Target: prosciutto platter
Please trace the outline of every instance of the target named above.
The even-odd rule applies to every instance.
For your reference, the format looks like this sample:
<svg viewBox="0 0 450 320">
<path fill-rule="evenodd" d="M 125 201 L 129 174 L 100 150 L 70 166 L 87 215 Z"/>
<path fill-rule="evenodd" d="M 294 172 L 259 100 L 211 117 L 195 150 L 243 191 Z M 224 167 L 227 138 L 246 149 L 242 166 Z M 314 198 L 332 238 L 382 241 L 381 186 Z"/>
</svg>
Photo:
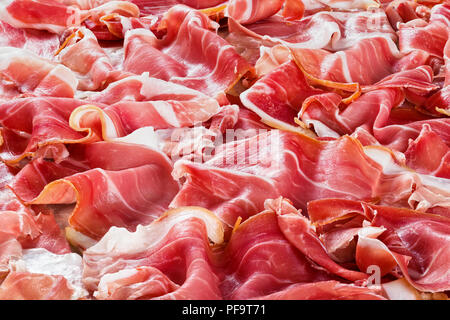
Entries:
<svg viewBox="0 0 450 320">
<path fill-rule="evenodd" d="M 448 300 L 450 280 L 450 2 L 435 0 L 127 0 L 0 0 L 0 298 L 33 300 L 244 299 Z"/>
</svg>

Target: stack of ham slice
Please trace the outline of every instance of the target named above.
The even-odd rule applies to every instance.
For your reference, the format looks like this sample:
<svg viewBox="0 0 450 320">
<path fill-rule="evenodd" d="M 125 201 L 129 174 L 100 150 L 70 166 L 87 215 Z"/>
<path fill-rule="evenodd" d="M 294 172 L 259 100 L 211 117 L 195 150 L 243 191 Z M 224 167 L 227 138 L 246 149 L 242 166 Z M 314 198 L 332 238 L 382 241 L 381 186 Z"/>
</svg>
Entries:
<svg viewBox="0 0 450 320">
<path fill-rule="evenodd" d="M 204 0 L 200 1 L 122 0 L 9 0 L 0 2 L 0 299 L 51 300 L 233 299 L 332 300 L 447 299 L 450 286 L 450 8 L 448 1 L 372 0 Z"/>
</svg>

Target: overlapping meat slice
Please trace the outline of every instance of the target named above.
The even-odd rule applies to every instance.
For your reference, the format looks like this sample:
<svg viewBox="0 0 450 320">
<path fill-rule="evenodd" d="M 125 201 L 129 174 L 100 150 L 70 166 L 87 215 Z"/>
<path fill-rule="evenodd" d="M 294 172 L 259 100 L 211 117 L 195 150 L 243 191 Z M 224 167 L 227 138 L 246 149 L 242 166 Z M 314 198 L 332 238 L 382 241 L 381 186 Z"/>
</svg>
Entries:
<svg viewBox="0 0 450 320">
<path fill-rule="evenodd" d="M 22 95 L 48 96 L 59 97 L 73 97 L 77 87 L 78 81 L 73 73 L 69 69 L 64 66 L 38 56 L 24 49 L 9 47 L 2 47 L 0 50 L 0 58 L 1 62 L 0 67 L 0 93 L 6 89 L 11 92 L 5 97 L 13 98 Z"/>
<path fill-rule="evenodd" d="M 335 93 L 327 93 L 310 97 L 305 101 L 299 114 L 299 118 L 304 122 L 313 126 L 317 134 L 322 137 L 335 137 L 345 134 L 350 134 L 359 129 L 363 129 L 374 137 L 381 144 L 402 152 L 406 150 L 409 139 L 417 139 L 423 125 L 429 125 L 444 141 L 448 142 L 448 120 L 444 118 L 434 118 L 419 112 L 411 106 L 410 102 L 404 100 L 419 101 L 425 101 L 428 95 L 440 87 L 432 83 L 433 75 L 431 68 L 426 65 L 418 68 L 395 73 L 372 85 L 362 87 L 363 94 L 347 106 L 343 102 L 342 97 Z"/>
<path fill-rule="evenodd" d="M 71 227 L 85 235 L 97 240 L 113 226 L 121 226 L 132 230 L 139 224 L 147 224 L 154 220 L 163 213 L 178 190 L 178 183 L 171 178 L 172 166 L 169 159 L 160 152 L 140 145 L 128 144 L 120 142 L 99 142 L 75 147 L 71 150 L 74 160 L 80 159 L 85 167 L 71 165 L 70 159 L 59 164 L 45 163 L 38 159 L 28 166 L 12 185 L 19 197 L 28 204 L 76 204 L 69 218 L 69 223 Z M 124 162 L 123 155 L 127 155 Z"/>
<path fill-rule="evenodd" d="M 61 254 L 55 254 L 44 249 L 36 248 L 24 250 L 21 258 L 11 263 L 11 271 L 0 286 L 0 299 L 11 300 L 58 300 L 81 299 L 86 298 L 88 293 L 83 287 L 81 280 L 82 272 L 82 258 L 77 254 L 68 252 Z"/>
<path fill-rule="evenodd" d="M 307 81 L 303 73 L 298 67 L 295 62 L 291 60 L 282 64 L 264 76 L 239 96 L 243 105 L 254 112 L 261 117 L 262 121 L 273 127 L 294 131 L 299 131 L 306 134 L 307 130 L 298 127 L 294 120 L 304 100 L 310 96 L 319 94 L 324 91 L 311 87 Z"/>
<path fill-rule="evenodd" d="M 105 299 L 125 299 L 129 298 L 140 299 L 221 299 L 221 294 L 219 290 L 219 280 L 214 271 L 210 258 L 212 254 L 212 249 L 210 241 L 219 246 L 223 241 L 223 228 L 221 223 L 214 214 L 202 208 L 188 207 L 168 211 L 161 217 L 150 225 L 138 227 L 135 232 L 130 232 L 124 229 L 114 227 L 94 246 L 85 251 L 83 257 L 83 279 L 88 290 L 94 291 L 94 296 Z M 136 292 L 131 288 L 137 288 Z"/>
<path fill-rule="evenodd" d="M 141 14 L 148 15 L 156 15 L 160 16 L 167 12 L 172 7 L 180 4 L 188 6 L 194 9 L 203 9 L 212 8 L 217 6 L 224 2 L 224 0 L 129 0 L 133 3 L 139 7 Z"/>
<path fill-rule="evenodd" d="M 16 164 L 26 157 L 35 157 L 37 152 L 49 158 L 58 159 L 64 158 L 67 153 L 62 143 L 76 143 L 92 139 L 99 139 L 92 136 L 92 133 L 85 134 L 77 131 L 70 126 L 69 119 L 72 112 L 75 108 L 84 104 L 84 101 L 65 98 L 43 97 L 34 97 L 30 98 L 16 99 L 0 103 L 0 121 L 3 127 L 1 128 L 2 140 L 1 159 L 7 163 Z"/>
<path fill-rule="evenodd" d="M 94 34 L 86 28 L 77 28 L 75 29 L 66 31 L 67 36 L 62 47 L 58 50 L 56 58 L 59 62 L 71 69 L 77 76 L 79 80 L 78 89 L 85 91 L 91 91 L 105 88 L 108 82 L 111 82 L 120 77 L 120 70 L 113 73 L 114 69 L 112 63 L 106 53 L 100 46 Z"/>
<path fill-rule="evenodd" d="M 103 1 L 87 2 L 69 1 L 47 0 L 8 0 L 1 4 L 1 9 L 0 19 L 8 23 L 17 28 L 30 28 L 40 30 L 46 30 L 50 32 L 60 34 L 70 27 L 80 26 L 87 18 L 94 22 L 98 22 L 102 17 L 110 14 L 117 13 L 127 16 L 139 16 L 139 10 L 137 6 L 127 1 Z"/>
<path fill-rule="evenodd" d="M 375 290 L 350 284 L 345 280 L 336 276 L 337 274 L 352 281 L 366 279 L 367 275 L 357 271 L 348 270 L 338 265 L 330 259 L 306 218 L 299 214 L 285 199 L 267 200 L 266 210 L 250 218 L 235 228 L 222 258 L 226 263 L 224 279 L 221 284 L 222 291 L 225 299 L 338 299 L 353 298 L 370 299 L 383 299 Z"/>
<path fill-rule="evenodd" d="M 244 219 L 263 210 L 264 199 L 275 198 L 281 195 L 293 201 L 296 207 L 305 208 L 307 201 L 333 194 L 348 198 L 369 199 L 376 196 L 372 191 L 380 176 L 380 169 L 376 164 L 365 156 L 360 146 L 353 140 L 347 137 L 333 142 L 320 142 L 306 136 L 275 130 L 262 131 L 257 135 L 234 142 L 229 141 L 216 150 L 215 156 L 203 164 L 179 160 L 175 165 L 174 176 L 178 178 L 184 177 L 187 179 L 170 206 L 197 205 L 213 210 L 227 225 L 233 226 L 239 215 Z M 344 185 L 342 181 L 349 181 Z M 359 174 L 355 175 L 357 169 Z"/>
<path fill-rule="evenodd" d="M 340 234 L 340 250 L 353 251 L 353 257 L 361 270 L 371 266 L 379 267 L 381 277 L 390 272 L 400 277 L 405 277 L 408 282 L 420 291 L 435 292 L 448 290 L 448 254 L 444 253 L 448 250 L 449 224 L 450 220 L 446 217 L 400 208 L 379 206 L 361 202 L 336 199 L 324 199 L 308 203 L 308 213 L 313 224 L 321 228 L 321 237 L 327 241 L 327 247 L 331 247 L 330 239 L 336 243 L 337 237 L 329 237 L 330 233 Z M 367 224 L 361 223 L 352 225 L 358 231 L 352 235 L 346 231 L 350 231 L 349 224 L 344 222 L 359 216 L 366 220 Z M 358 238 L 356 246 L 349 245 L 354 236 Z M 393 268 L 398 265 L 399 271 Z M 342 241 L 347 234 L 346 241 Z"/>
<path fill-rule="evenodd" d="M 248 24 L 256 22 L 272 16 L 282 10 L 282 15 L 291 20 L 299 19 L 303 16 L 304 10 L 304 6 L 301 0 L 277 0 L 271 1 L 249 0 L 230 0 L 227 6 L 225 15 L 243 24 Z"/>
<path fill-rule="evenodd" d="M 125 50 L 124 70 L 138 74 L 148 71 L 150 76 L 180 84 L 200 91 L 211 96 L 216 97 L 221 95 L 232 87 L 249 69 L 248 63 L 236 53 L 235 49 L 230 45 L 215 32 L 218 26 L 205 15 L 200 12 L 191 10 L 185 6 L 177 6 L 170 9 L 159 24 L 167 29 L 166 35 L 162 39 L 158 39 L 152 32 L 142 29 L 137 29 L 127 33 L 124 44 Z"/>
<path fill-rule="evenodd" d="M 410 142 L 406 151 L 405 150 L 406 164 L 418 172 L 449 179 L 450 177 L 450 147 L 433 131 L 429 125 L 423 125 L 422 129 L 419 135 L 415 140 Z"/>
<path fill-rule="evenodd" d="M 53 58 L 60 45 L 58 36 L 49 32 L 30 29 L 23 29 L 15 28 L 7 23 L 0 20 L 0 46 L 5 47 L 11 47 L 22 48 L 32 52 L 42 57 L 49 59 Z"/>
<path fill-rule="evenodd" d="M 385 204 L 400 206 L 409 206 L 423 211 L 439 208 L 448 212 L 448 180 L 419 174 L 405 167 L 390 150 L 380 147 L 362 147 L 358 141 L 348 136 L 344 136 L 336 140 L 320 141 L 303 135 L 273 130 L 249 138 L 223 144 L 211 159 L 202 164 L 180 160 L 175 163 L 174 177 L 186 179 L 180 191 L 171 203 L 171 207 L 190 205 L 200 205 L 213 211 L 227 224 L 232 227 L 240 215 L 244 220 L 263 209 L 264 198 L 275 198 L 281 195 L 291 200 L 296 207 L 304 209 L 309 201 L 322 198 L 333 197 L 371 201 L 378 200 Z"/>
<path fill-rule="evenodd" d="M 259 50 L 261 46 L 270 47 L 279 44 L 292 48 L 323 49 L 334 51 L 345 50 L 357 44 L 361 40 L 374 37 L 384 37 L 395 41 L 397 37 L 382 9 L 375 9 L 367 11 L 322 11 L 299 20 L 293 21 L 288 21 L 279 15 L 249 25 L 243 26 L 233 19 L 229 19 L 229 33 L 225 38 L 231 43 L 251 62 L 255 62 L 260 54 Z"/>
<path fill-rule="evenodd" d="M 200 92 L 181 85 L 150 77 L 147 73 L 140 76 L 132 76 L 113 83 L 101 92 L 88 97 L 88 104 L 75 110 L 72 116 L 75 126 L 81 129 L 91 128 L 95 130 L 101 129 L 103 138 L 108 139 L 120 137 L 131 133 L 139 128 L 151 126 L 155 129 L 186 127 L 192 126 L 208 120 L 219 111 L 219 105 L 216 100 Z M 101 106 L 106 104 L 108 107 L 98 108 L 97 103 Z"/>
</svg>

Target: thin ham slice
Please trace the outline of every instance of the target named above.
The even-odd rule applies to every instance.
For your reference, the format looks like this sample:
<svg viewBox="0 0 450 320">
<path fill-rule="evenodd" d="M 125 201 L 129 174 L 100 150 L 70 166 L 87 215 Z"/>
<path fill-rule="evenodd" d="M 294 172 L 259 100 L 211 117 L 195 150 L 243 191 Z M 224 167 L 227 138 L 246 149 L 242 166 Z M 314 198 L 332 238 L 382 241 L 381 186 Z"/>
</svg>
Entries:
<svg viewBox="0 0 450 320">
<path fill-rule="evenodd" d="M 74 96 L 78 83 L 78 81 L 73 73 L 69 69 L 64 66 L 38 56 L 24 49 L 9 47 L 2 47 L 0 50 L 0 57 L 1 61 L 0 68 L 0 87 L 10 85 L 16 92 L 15 96 L 26 95 L 64 97 L 69 98 Z"/>
<path fill-rule="evenodd" d="M 131 133 L 139 128 L 151 126 L 155 129 L 162 129 L 192 126 L 208 120 L 219 111 L 219 105 L 216 100 L 200 92 L 181 85 L 150 77 L 147 73 L 140 76 L 132 76 L 113 83 L 101 92 L 92 95 L 88 98 L 91 103 L 76 109 L 72 116 L 75 126 L 84 130 L 88 128 L 102 128 L 103 139 L 110 139 L 120 137 Z M 109 106 L 99 109 L 97 105 L 109 104 Z"/>
<path fill-rule="evenodd" d="M 223 228 L 221 223 L 214 214 L 204 209 L 196 207 L 189 207 L 169 211 L 160 218 L 148 226 L 139 226 L 135 232 L 130 232 L 122 228 L 111 228 L 107 234 L 94 246 L 85 251 L 83 258 L 84 267 L 83 272 L 83 279 L 87 289 L 94 291 L 94 295 L 101 297 L 112 297 L 119 295 L 125 298 L 124 293 L 129 298 L 181 299 L 221 299 L 221 294 L 219 290 L 219 279 L 213 270 L 213 266 L 209 259 L 212 255 L 210 241 L 220 245 L 223 241 Z M 140 288 L 133 294 L 130 289 L 130 285 Z M 111 287 L 111 291 L 106 290 Z"/>
<path fill-rule="evenodd" d="M 170 9 L 159 24 L 167 29 L 165 37 L 158 39 L 152 32 L 142 29 L 130 30 L 126 35 L 124 45 L 125 49 L 124 70 L 138 74 L 148 71 L 150 76 L 184 85 L 214 97 L 220 96 L 232 88 L 235 83 L 251 69 L 246 60 L 239 56 L 233 47 L 216 34 L 217 25 L 201 12 L 194 11 L 185 6 L 177 6 Z"/>
<path fill-rule="evenodd" d="M 11 47 L 22 48 L 32 52 L 44 58 L 52 59 L 58 49 L 60 44 L 58 36 L 49 32 L 30 29 L 22 29 L 16 28 L 3 21 L 0 21 L 0 46 L 5 47 Z"/>
<path fill-rule="evenodd" d="M 41 165 L 38 171 L 30 172 L 29 176 L 24 176 L 13 186 L 20 197 L 29 204 L 66 204 L 77 203 L 69 218 L 69 224 L 76 230 L 94 239 L 99 239 L 113 226 L 119 226 L 133 229 L 139 224 L 150 223 L 163 213 L 178 190 L 178 183 L 171 178 L 172 166 L 169 159 L 163 154 L 158 151 L 143 146 L 116 142 L 100 142 L 83 146 L 77 151 L 78 155 L 83 157 L 88 170 L 63 177 L 55 176 L 55 172 Z M 32 188 L 28 189 L 24 187 L 25 182 L 34 182 L 36 173 L 46 178 L 38 183 L 34 183 Z M 61 175 L 69 174 L 70 168 L 58 168 Z M 127 161 L 120 160 L 115 155 L 128 154 Z M 59 180 L 50 181 L 53 177 Z M 132 153 L 137 156 L 131 158 Z M 46 176 L 41 175 L 47 172 Z"/>
</svg>

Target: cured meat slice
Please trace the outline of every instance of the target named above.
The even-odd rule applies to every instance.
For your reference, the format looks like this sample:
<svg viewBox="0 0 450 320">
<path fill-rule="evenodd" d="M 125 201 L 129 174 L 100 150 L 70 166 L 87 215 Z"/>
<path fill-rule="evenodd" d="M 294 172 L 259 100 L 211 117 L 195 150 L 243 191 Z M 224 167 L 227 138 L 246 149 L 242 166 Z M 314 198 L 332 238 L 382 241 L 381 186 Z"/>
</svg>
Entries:
<svg viewBox="0 0 450 320">
<path fill-rule="evenodd" d="M 45 149 L 53 147 L 55 148 L 48 150 L 49 156 L 58 159 L 64 158 L 67 152 L 61 145 L 63 143 L 76 143 L 92 139 L 92 134 L 86 135 L 71 128 L 69 121 L 70 115 L 75 108 L 84 104 L 84 101 L 65 98 L 43 97 L 28 98 L 18 99 L 0 103 L 0 121 L 3 127 L 2 134 L 2 143 L 1 156 L 2 160 L 8 163 L 16 164 L 21 160 L 28 156 L 33 157 L 38 151 L 45 155 Z"/>
<path fill-rule="evenodd" d="M 299 19 L 303 16 L 304 8 L 302 1 L 298 0 L 277 0 L 271 1 L 249 0 L 230 0 L 227 6 L 225 15 L 234 19 L 243 24 L 249 24 L 273 16 L 283 8 L 283 15 L 289 18 L 289 20 Z"/>
<path fill-rule="evenodd" d="M 151 31 L 141 29 L 133 30 L 126 34 L 124 46 L 125 50 L 124 70 L 138 74 L 148 71 L 150 76 L 180 84 L 200 91 L 211 96 L 216 97 L 221 95 L 228 90 L 245 74 L 249 71 L 250 67 L 246 61 L 238 55 L 234 48 L 230 45 L 215 32 L 218 26 L 205 15 L 200 12 L 191 10 L 185 6 L 177 6 L 170 9 L 159 24 L 166 27 L 166 34 L 162 39 L 158 39 Z"/>
<path fill-rule="evenodd" d="M 46 30 L 53 33 L 61 33 L 68 27 L 80 24 L 82 20 L 86 18 L 87 14 L 87 11 L 81 11 L 78 7 L 68 6 L 61 2 L 56 0 L 34 0 L 30 1 L 26 0 L 8 0 L 1 3 L 0 20 L 8 23 L 17 28 L 29 28 L 41 30 Z"/>
<path fill-rule="evenodd" d="M 405 152 L 406 162 L 408 166 L 420 173 L 423 173 L 445 178 L 450 179 L 450 149 L 446 143 L 433 131 L 429 125 L 424 125 L 418 137 L 414 141 L 410 142 L 406 151 Z"/>
<path fill-rule="evenodd" d="M 210 241 L 220 245 L 223 241 L 223 226 L 213 213 L 201 208 L 179 208 L 168 212 L 151 224 L 146 226 L 139 226 L 134 233 L 121 228 L 111 228 L 107 234 L 95 245 L 84 252 L 83 259 L 84 266 L 83 273 L 83 279 L 87 289 L 94 291 L 94 295 L 106 297 L 122 296 L 128 292 L 132 298 L 181 299 L 221 299 L 221 294 L 219 290 L 219 279 L 213 271 L 213 267 L 209 259 L 212 255 Z M 139 288 L 133 295 L 129 289 L 129 285 Z M 129 249 L 133 242 L 133 250 Z M 107 288 L 113 289 L 108 293 Z"/>
<path fill-rule="evenodd" d="M 150 15 L 148 14 L 157 15 L 162 15 L 166 12 L 172 7 L 180 4 L 188 6 L 195 9 L 203 9 L 215 7 L 227 1 L 221 0 L 129 0 L 138 6 L 140 10 L 141 14 Z"/>
<path fill-rule="evenodd" d="M 58 49 L 60 45 L 59 39 L 57 35 L 44 31 L 39 31 L 31 29 L 21 29 L 15 28 L 7 23 L 0 20 L 0 47 L 11 47 L 22 48 L 32 52 L 44 58 L 52 59 L 55 53 Z"/>
<path fill-rule="evenodd" d="M 384 37 L 395 41 L 397 37 L 389 22 L 385 13 L 382 9 L 365 11 L 338 11 L 334 12 L 322 11 L 299 20 L 293 21 L 287 21 L 279 15 L 249 25 L 243 26 L 233 19 L 228 19 L 229 35 L 225 38 L 232 44 L 250 61 L 256 61 L 261 46 L 271 47 L 277 44 L 282 44 L 291 48 L 324 49 L 332 51 L 336 51 L 348 49 L 355 45 L 361 40 L 374 37 Z"/>
<path fill-rule="evenodd" d="M 53 275 L 37 274 L 25 272 L 10 272 L 0 286 L 0 299 L 5 300 L 70 300 L 74 294 L 74 290 L 70 286 L 70 285 L 64 277 L 59 275 Z"/>
<path fill-rule="evenodd" d="M 386 210 L 378 210 L 372 223 L 375 226 L 382 226 L 387 229 L 381 236 L 380 240 L 384 242 L 396 257 L 403 274 L 414 287 L 422 291 L 435 292 L 448 290 L 448 280 L 450 276 L 448 270 L 449 259 L 448 258 L 449 243 L 448 238 L 450 234 L 450 219 L 440 216 L 420 213 L 408 210 L 398 209 L 393 212 Z M 410 260 L 401 260 L 398 255 L 409 256 Z"/>
<path fill-rule="evenodd" d="M 240 96 L 243 105 L 254 112 L 261 117 L 262 121 L 273 127 L 306 133 L 308 133 L 297 126 L 294 120 L 304 100 L 310 96 L 322 93 L 324 91 L 311 87 L 308 83 L 303 73 L 298 67 L 294 61 L 289 61 L 279 66 L 256 82 L 251 88 L 243 92 Z"/>
<path fill-rule="evenodd" d="M 217 101 L 200 92 L 181 85 L 149 77 L 147 73 L 140 76 L 132 76 L 113 83 L 103 91 L 88 98 L 92 102 L 110 105 L 101 109 L 93 105 L 86 105 L 75 110 L 72 118 L 78 128 L 102 128 L 104 138 L 109 139 L 115 138 L 129 134 L 142 127 L 151 126 L 155 129 L 161 129 L 183 127 L 188 127 L 208 120 L 219 111 L 219 105 Z"/>
<path fill-rule="evenodd" d="M 1 63 L 0 65 L 1 87 L 7 85 L 12 86 L 17 96 L 22 94 L 27 95 L 65 97 L 73 97 L 77 87 L 78 81 L 73 73 L 67 68 L 62 65 L 50 61 L 23 49 L 8 47 L 0 47 L 0 54 Z"/>
<path fill-rule="evenodd" d="M 373 192 L 381 173 L 380 167 L 366 156 L 358 143 L 346 136 L 337 141 L 323 142 L 302 135 L 276 130 L 272 130 L 235 142 L 229 141 L 216 150 L 214 157 L 202 164 L 180 160 L 175 163 L 174 177 L 187 179 L 180 191 L 171 203 L 171 207 L 190 205 L 197 205 L 213 210 L 228 226 L 233 226 L 240 215 L 244 220 L 262 210 L 265 199 L 283 196 L 289 199 L 299 208 L 305 208 L 308 201 L 330 195 L 338 196 L 345 198 L 370 199 L 376 196 Z M 349 183 L 343 184 L 343 180 Z M 354 174 L 357 169 L 358 175 Z"/>
<path fill-rule="evenodd" d="M 82 299 L 87 297 L 88 292 L 84 289 L 81 281 L 82 275 L 82 257 L 75 253 L 55 254 L 45 249 L 39 248 L 25 249 L 21 258 L 11 264 L 12 270 L 10 274 L 15 281 L 6 285 L 5 295 L 13 294 L 14 299 L 21 299 L 18 297 L 23 296 L 22 299 L 46 299 L 47 294 L 49 299 L 53 299 L 55 294 L 57 299 Z M 41 293 L 37 290 L 29 290 L 35 285 L 39 285 L 40 280 L 43 289 Z M 65 288 L 71 294 L 67 297 L 61 297 L 60 295 L 65 293 Z M 52 285 L 57 287 L 52 289 Z M 2 290 L 2 286 L 0 286 L 0 291 Z M 12 288 L 8 288 L 9 284 Z"/>
<path fill-rule="evenodd" d="M 361 294 L 361 298 L 371 296 L 375 299 L 384 299 L 377 292 L 367 288 L 355 286 L 349 286 L 339 282 L 332 273 L 363 279 L 368 276 L 364 273 L 348 270 L 336 265 L 329 257 L 315 234 L 309 227 L 303 228 L 306 218 L 300 215 L 286 200 L 279 199 L 267 201 L 266 210 L 250 218 L 234 229 L 232 235 L 224 253 L 226 263 L 224 280 L 221 285 L 225 299 L 332 299 L 343 299 L 345 294 L 327 292 L 328 288 L 338 288 L 342 285 L 342 290 Z M 312 261 L 324 268 L 318 268 Z M 311 290 L 308 294 L 306 288 Z M 283 260 L 283 264 L 278 263 Z"/>
<path fill-rule="evenodd" d="M 137 6 L 127 1 L 107 1 L 85 2 L 80 6 L 78 2 L 74 1 L 42 0 L 7 0 L 1 4 L 1 9 L 0 20 L 8 23 L 17 28 L 30 28 L 40 30 L 46 30 L 53 33 L 62 34 L 68 27 L 78 26 L 87 19 L 97 22 L 104 16 L 115 13 L 119 13 L 126 16 L 139 16 L 139 10 Z"/>
<path fill-rule="evenodd" d="M 58 61 L 66 66 L 76 73 L 79 80 L 78 89 L 87 91 L 101 89 L 106 86 L 107 81 L 112 77 L 113 67 L 107 55 L 100 46 L 94 34 L 89 30 L 85 28 L 74 29 L 72 34 L 66 38 L 65 43 L 58 53 L 57 57 Z"/>
<path fill-rule="evenodd" d="M 449 225 L 450 219 L 434 214 L 428 214 L 402 208 L 387 207 L 352 201 L 345 201 L 333 199 L 325 199 L 312 202 L 308 204 L 308 211 L 309 215 L 316 225 L 327 225 L 338 219 L 344 219 L 356 215 L 361 215 L 371 222 L 370 227 L 366 227 L 364 233 L 358 233 L 359 238 L 356 250 L 357 259 L 365 260 L 364 265 L 371 264 L 382 268 L 383 255 L 399 266 L 402 274 L 410 284 L 420 291 L 434 292 L 448 290 L 444 287 L 448 284 L 448 274 L 446 265 L 449 263 L 445 252 L 448 248 Z"/>
<path fill-rule="evenodd" d="M 435 133 L 439 135 L 445 143 L 449 143 L 448 131 L 449 121 L 445 118 L 433 118 L 419 113 L 404 103 L 405 94 L 399 88 L 384 88 L 365 93 L 341 111 L 339 107 L 343 98 L 334 93 L 328 93 L 310 98 L 306 100 L 299 114 L 299 119 L 308 124 L 312 124 L 317 134 L 323 137 L 335 137 L 345 134 L 350 134 L 358 128 L 362 128 L 374 136 L 379 143 L 395 150 L 403 152 L 407 149 L 409 139 L 416 139 L 422 129 L 423 125 L 429 125 Z M 407 86 L 411 86 L 415 83 L 409 80 Z M 429 83 L 428 88 L 433 88 Z"/>
<path fill-rule="evenodd" d="M 154 220 L 163 213 L 178 190 L 178 184 L 171 177 L 172 166 L 169 159 L 158 151 L 139 145 L 135 145 L 118 142 L 99 142 L 87 145 L 77 152 L 83 155 L 86 165 L 91 169 L 55 180 L 49 183 L 40 192 L 38 183 L 34 185 L 34 189 L 40 193 L 34 194 L 22 187 L 24 182 L 18 182 L 15 186 L 20 197 L 29 204 L 77 204 L 69 217 L 69 224 L 76 230 L 94 239 L 99 239 L 113 226 L 119 226 L 133 229 L 139 224 L 147 224 Z M 123 154 L 128 154 L 127 162 L 120 158 L 113 158 Z M 33 182 L 33 177 L 28 176 L 28 180 Z M 52 178 L 47 175 L 46 179 Z"/>
<path fill-rule="evenodd" d="M 359 142 L 346 135 L 336 140 L 320 141 L 303 135 L 273 130 L 249 138 L 222 145 L 211 159 L 202 164 L 180 160 L 175 163 L 173 177 L 186 179 L 180 191 L 171 203 L 171 207 L 190 205 L 197 205 L 213 210 L 228 226 L 233 226 L 239 217 L 244 220 L 262 210 L 264 201 L 261 189 L 271 198 L 276 198 L 280 195 L 291 200 L 296 207 L 305 209 L 307 202 L 322 198 L 333 197 L 371 201 L 378 200 L 384 204 L 411 207 L 423 211 L 439 208 L 448 211 L 448 180 L 418 174 L 403 166 L 401 161 L 389 150 L 381 147 L 362 147 Z"/>
<path fill-rule="evenodd" d="M 273 293 L 263 297 L 260 299 L 269 300 L 384 300 L 385 298 L 379 293 L 374 290 L 369 289 L 365 287 L 361 287 L 342 283 L 337 281 L 320 281 L 320 282 L 300 284 L 293 285 L 287 289 L 282 291 Z"/>
</svg>

